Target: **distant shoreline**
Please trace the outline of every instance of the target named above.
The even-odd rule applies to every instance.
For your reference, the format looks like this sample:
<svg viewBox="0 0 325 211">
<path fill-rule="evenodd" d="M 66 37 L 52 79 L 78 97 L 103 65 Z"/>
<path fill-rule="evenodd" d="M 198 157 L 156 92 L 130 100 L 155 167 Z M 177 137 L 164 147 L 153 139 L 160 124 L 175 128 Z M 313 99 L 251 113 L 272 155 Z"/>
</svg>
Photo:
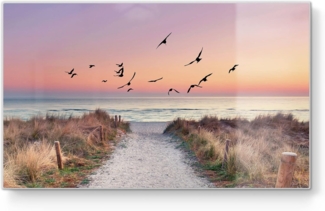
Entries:
<svg viewBox="0 0 325 211">
<path fill-rule="evenodd" d="M 147 122 L 162 122 L 171 121 L 177 117 L 193 119 L 199 119 L 206 115 L 215 115 L 219 117 L 226 118 L 243 117 L 241 118 L 252 119 L 259 115 L 274 114 L 279 112 L 286 113 L 291 113 L 300 120 L 307 121 L 311 120 L 310 111 L 310 97 L 265 97 L 234 97 L 190 97 L 184 98 L 180 97 L 166 98 L 167 97 L 145 98 L 125 98 L 122 97 L 118 98 L 84 99 L 28 99 L 22 100 L 18 99 L 4 100 L 3 117 L 17 117 L 26 120 L 36 115 L 40 115 L 45 116 L 47 113 L 51 115 L 71 116 L 80 116 L 88 112 L 92 112 L 99 108 L 107 112 L 112 115 L 121 115 L 126 121 Z"/>
</svg>

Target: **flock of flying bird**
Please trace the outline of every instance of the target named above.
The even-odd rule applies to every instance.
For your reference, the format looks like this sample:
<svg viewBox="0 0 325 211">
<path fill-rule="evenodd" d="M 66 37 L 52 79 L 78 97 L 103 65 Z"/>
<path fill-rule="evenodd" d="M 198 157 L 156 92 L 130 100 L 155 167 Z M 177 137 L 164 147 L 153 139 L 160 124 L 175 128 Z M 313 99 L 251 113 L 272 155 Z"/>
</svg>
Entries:
<svg viewBox="0 0 325 211">
<path fill-rule="evenodd" d="M 198 84 L 191 84 L 187 92 L 188 94 L 192 88 L 197 87 L 202 88 L 202 86 L 200 86 L 201 82 L 206 82 L 208 77 L 212 75 L 212 73 L 210 73 L 200 80 Z M 115 64 L 120 68 L 118 71 L 114 71 L 117 73 L 116 77 L 123 77 L 124 75 L 124 71 L 123 62 L 120 64 Z M 199 57 L 202 55 L 203 47 L 200 52 L 196 58 L 192 61 L 185 65 L 183 66 L 187 66 L 192 64 L 195 62 L 199 62 L 203 59 Z M 136 74 L 136 72 L 135 71 L 132 77 L 129 81 L 129 82 L 117 88 L 118 89 L 120 89 L 126 86 L 130 86 L 131 84 L 131 82 L 134 78 Z M 78 74 L 74 72 L 74 68 L 69 72 L 65 71 L 73 78 L 73 77 Z M 167 43 L 167 39 L 171 34 L 171 33 L 157 46 L 157 50 L 159 46 Z M 236 64 L 230 69 L 228 73 L 235 70 L 238 65 L 239 64 Z M 176 93 L 180 93 L 180 92 L 173 88 L 170 88 L 168 92 L 168 96 L 171 91 L 175 91 Z M 163 79 L 163 77 L 157 79 L 148 81 L 149 82 L 156 82 Z M 90 67 L 88 68 L 92 68 L 96 66 L 92 64 L 88 66 Z M 126 91 L 128 92 L 134 89 L 130 88 Z M 106 80 L 102 80 L 102 82 L 106 83 L 108 81 Z"/>
</svg>

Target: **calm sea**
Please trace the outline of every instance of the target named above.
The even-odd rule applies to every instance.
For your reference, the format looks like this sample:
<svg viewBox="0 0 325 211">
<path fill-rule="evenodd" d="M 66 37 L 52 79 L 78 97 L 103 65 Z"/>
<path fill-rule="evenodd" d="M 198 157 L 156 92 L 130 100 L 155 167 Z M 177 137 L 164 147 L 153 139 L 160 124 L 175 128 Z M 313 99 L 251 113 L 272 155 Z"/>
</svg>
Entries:
<svg viewBox="0 0 325 211">
<path fill-rule="evenodd" d="M 4 99 L 3 116 L 5 118 L 17 117 L 26 120 L 36 115 L 56 114 L 69 117 L 70 115 L 77 116 L 81 115 L 86 112 L 92 111 L 98 108 L 102 109 L 113 115 L 121 115 L 123 119 L 127 121 L 146 122 L 161 122 L 170 121 L 177 117 L 183 117 L 197 120 L 206 115 L 215 115 L 219 117 L 243 117 L 248 119 L 252 119 L 258 115 L 265 114 L 274 114 L 279 112 L 284 113 L 291 113 L 300 120 L 305 121 L 309 121 L 310 115 L 310 110 L 309 97 L 215 97 L 171 98 L 159 97 L 161 98 L 117 98 L 95 99 Z"/>
</svg>

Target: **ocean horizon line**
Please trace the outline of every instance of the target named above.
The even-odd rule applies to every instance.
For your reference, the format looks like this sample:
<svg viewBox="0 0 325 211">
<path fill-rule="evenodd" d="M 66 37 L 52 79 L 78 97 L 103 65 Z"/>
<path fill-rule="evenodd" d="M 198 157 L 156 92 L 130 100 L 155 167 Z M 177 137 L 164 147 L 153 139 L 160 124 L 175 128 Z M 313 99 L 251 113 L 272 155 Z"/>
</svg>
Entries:
<svg viewBox="0 0 325 211">
<path fill-rule="evenodd" d="M 310 97 L 258 97 L 175 97 L 171 98 L 167 97 L 121 97 L 99 98 L 85 98 L 71 99 L 45 98 L 37 99 L 33 98 L 17 99 L 5 99 L 3 102 L 3 116 L 16 116 L 27 119 L 37 114 L 45 114 L 49 112 L 52 114 L 58 113 L 71 115 L 81 115 L 85 112 L 92 111 L 96 109 L 101 109 L 106 111 L 112 115 L 121 115 L 129 121 L 147 121 L 156 120 L 161 121 L 170 120 L 177 116 L 182 117 L 189 117 L 197 119 L 205 115 L 216 114 L 223 117 L 233 117 L 238 115 L 249 118 L 253 118 L 260 114 L 282 112 L 290 112 L 298 118 L 304 120 L 309 120 L 310 104 Z"/>
</svg>

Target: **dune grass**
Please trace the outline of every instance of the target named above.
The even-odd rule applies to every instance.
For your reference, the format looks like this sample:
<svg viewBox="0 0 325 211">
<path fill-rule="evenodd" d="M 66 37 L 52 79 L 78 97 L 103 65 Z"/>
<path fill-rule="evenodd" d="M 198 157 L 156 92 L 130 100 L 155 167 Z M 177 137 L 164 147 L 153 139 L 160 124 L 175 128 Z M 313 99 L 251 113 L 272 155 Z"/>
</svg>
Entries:
<svg viewBox="0 0 325 211">
<path fill-rule="evenodd" d="M 288 151 L 297 153 L 298 156 L 296 164 L 292 187 L 303 188 L 309 187 L 309 122 L 300 122 L 294 118 L 292 114 L 283 114 L 279 113 L 275 115 L 261 115 L 250 121 L 241 118 L 225 119 L 220 119 L 214 116 L 205 116 L 199 121 L 181 119 L 181 118 L 176 119 L 166 127 L 165 133 L 173 133 L 181 137 L 195 153 L 200 162 L 206 170 L 206 173 L 218 187 L 238 187 L 261 188 L 274 188 L 276 181 L 277 173 L 280 162 L 281 153 Z M 228 163 L 222 168 L 226 140 L 231 140 L 228 157 Z M 201 128 L 199 133 L 198 127 Z"/>
<path fill-rule="evenodd" d="M 115 129 L 114 122 L 114 118 L 102 110 L 98 109 L 93 112 L 87 113 L 80 117 L 69 117 L 57 115 L 47 115 L 44 117 L 34 117 L 27 121 L 23 121 L 19 119 L 4 120 L 4 182 L 3 186 L 6 188 L 25 188 L 23 187 L 50 188 L 75 187 L 84 180 L 85 176 L 90 173 L 92 169 L 100 166 L 100 162 L 110 154 L 112 145 L 116 142 L 116 138 L 129 130 L 129 123 L 122 121 Z M 54 148 L 54 141 L 59 141 L 63 153 L 64 169 L 59 171 L 57 165 L 56 156 Z M 99 126 L 103 126 L 103 142 L 100 138 Z"/>
</svg>

